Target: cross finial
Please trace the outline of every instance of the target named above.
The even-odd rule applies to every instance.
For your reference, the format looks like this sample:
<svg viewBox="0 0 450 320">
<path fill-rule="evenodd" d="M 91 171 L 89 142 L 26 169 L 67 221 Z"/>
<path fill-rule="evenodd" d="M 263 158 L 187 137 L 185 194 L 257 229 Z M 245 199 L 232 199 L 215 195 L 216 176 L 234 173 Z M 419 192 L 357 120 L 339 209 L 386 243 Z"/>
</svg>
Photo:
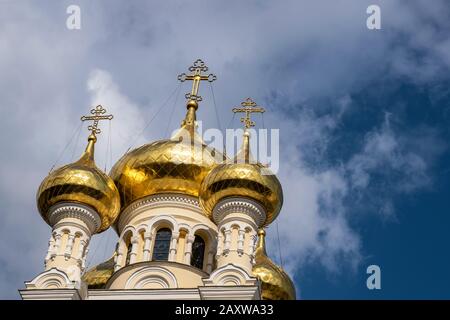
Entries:
<svg viewBox="0 0 450 320">
<path fill-rule="evenodd" d="M 188 69 L 191 73 L 189 76 L 185 73 L 178 75 L 178 80 L 182 82 L 189 80 L 193 81 L 191 93 L 186 93 L 185 97 L 189 100 L 195 101 L 197 102 L 202 101 L 202 97 L 198 95 L 199 84 L 201 80 L 206 80 L 212 82 L 217 79 L 216 75 L 212 74 L 205 75 L 201 73 L 209 71 L 206 65 L 201 59 L 197 59 Z"/>
<path fill-rule="evenodd" d="M 93 121 L 93 124 L 89 125 L 88 128 L 94 136 L 102 131 L 98 128 L 98 124 L 100 120 L 109 120 L 113 119 L 113 115 L 105 115 L 106 111 L 101 105 L 98 105 L 90 111 L 92 115 L 87 116 L 83 116 L 81 117 L 81 121 Z"/>
<path fill-rule="evenodd" d="M 257 105 L 251 98 L 247 98 L 246 100 L 241 103 L 241 108 L 236 107 L 231 110 L 235 113 L 245 113 L 245 116 L 240 119 L 241 122 L 244 123 L 245 128 L 247 129 L 255 126 L 255 122 L 250 119 L 251 112 L 252 113 L 264 113 L 265 111 L 266 110 L 262 107 L 258 106 Z"/>
</svg>

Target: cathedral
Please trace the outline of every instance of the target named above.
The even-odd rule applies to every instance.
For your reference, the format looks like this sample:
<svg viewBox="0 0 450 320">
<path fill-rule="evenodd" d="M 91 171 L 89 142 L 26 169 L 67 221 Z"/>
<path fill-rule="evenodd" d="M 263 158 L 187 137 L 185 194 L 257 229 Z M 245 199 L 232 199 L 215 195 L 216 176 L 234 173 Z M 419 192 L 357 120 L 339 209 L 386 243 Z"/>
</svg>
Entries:
<svg viewBox="0 0 450 320">
<path fill-rule="evenodd" d="M 265 246 L 265 228 L 277 218 L 283 203 L 282 188 L 278 179 L 266 166 L 253 160 L 250 148 L 250 128 L 255 124 L 250 118 L 251 112 L 264 112 L 249 98 L 233 112 L 243 112 L 244 131 L 240 151 L 231 158 L 206 145 L 196 128 L 196 112 L 202 99 L 198 92 L 201 81 L 214 81 L 217 77 L 207 73 L 208 67 L 198 59 L 189 69 L 189 74 L 182 73 L 178 78 L 181 82 L 192 81 L 192 91 L 186 95 L 186 115 L 178 131 L 169 139 L 152 142 L 129 151 L 121 157 L 107 174 L 96 166 L 94 156 L 100 121 L 113 119 L 101 105 L 91 110 L 91 115 L 81 117 L 82 121 L 92 121 L 85 151 L 77 161 L 51 171 L 39 186 L 36 197 L 39 214 L 52 229 L 42 272 L 30 281 L 25 282 L 25 288 L 18 290 L 23 300 L 51 299 L 86 300 L 131 299 L 180 299 L 203 300 L 233 299 L 252 300 L 290 300 L 296 298 L 295 288 L 287 273 L 268 257 Z M 85 267 L 91 238 L 111 227 L 118 234 L 118 241 L 110 259 L 90 269 Z"/>
</svg>

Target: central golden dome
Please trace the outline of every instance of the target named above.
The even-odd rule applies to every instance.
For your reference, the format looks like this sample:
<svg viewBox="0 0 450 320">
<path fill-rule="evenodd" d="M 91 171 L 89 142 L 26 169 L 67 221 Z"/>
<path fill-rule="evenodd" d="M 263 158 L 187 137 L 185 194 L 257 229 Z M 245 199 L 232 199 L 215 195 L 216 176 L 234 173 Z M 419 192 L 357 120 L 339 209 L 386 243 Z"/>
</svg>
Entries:
<svg viewBox="0 0 450 320">
<path fill-rule="evenodd" d="M 121 198 L 121 203 L 123 208 L 138 199 L 151 195 L 159 193 L 173 192 L 198 197 L 201 183 L 205 177 L 215 165 L 223 160 L 222 154 L 205 145 L 192 127 L 185 125 L 172 138 L 158 141 L 139 147 L 124 155 L 111 170 L 110 175 L 118 188 Z"/>
<path fill-rule="evenodd" d="M 188 100 L 186 105 L 187 113 L 180 129 L 174 136 L 167 140 L 157 141 L 140 147 L 126 154 L 115 164 L 110 173 L 120 193 L 122 207 L 124 208 L 134 201 L 147 196 L 159 193 L 173 192 L 198 197 L 201 182 L 213 167 L 224 160 L 223 155 L 206 146 L 196 132 L 196 111 L 198 107 L 198 102 L 203 99 L 198 95 L 199 85 L 201 81 L 213 82 L 216 78 L 214 74 L 204 75 L 208 68 L 202 60 L 198 58 L 189 69 L 192 73 L 188 75 L 183 73 L 178 76 L 178 80 L 182 82 L 187 80 L 192 81 L 192 92 L 185 95 Z"/>
</svg>

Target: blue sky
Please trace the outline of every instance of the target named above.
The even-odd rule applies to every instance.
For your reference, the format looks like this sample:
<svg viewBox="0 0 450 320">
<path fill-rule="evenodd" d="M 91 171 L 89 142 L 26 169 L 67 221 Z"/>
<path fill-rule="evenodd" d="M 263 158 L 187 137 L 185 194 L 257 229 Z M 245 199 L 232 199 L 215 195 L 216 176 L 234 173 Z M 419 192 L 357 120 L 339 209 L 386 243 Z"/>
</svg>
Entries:
<svg viewBox="0 0 450 320">
<path fill-rule="evenodd" d="M 450 7 L 446 0 L 386 1 L 189 1 L 17 1 L 1 0 L 0 5 L 0 144 L 1 148 L 0 187 L 0 298 L 18 298 L 17 289 L 42 271 L 50 229 L 40 218 L 35 206 L 35 190 L 53 164 L 60 165 L 74 160 L 83 149 L 86 129 L 78 136 L 79 117 L 99 102 L 115 115 L 110 132 L 104 127 L 104 141 L 99 140 L 96 157 L 99 166 L 108 169 L 130 147 L 167 137 L 178 125 L 185 112 L 182 97 L 170 96 L 178 86 L 176 79 L 196 58 L 202 58 L 217 76 L 214 91 L 222 129 L 231 121 L 230 109 L 249 95 L 266 108 L 265 127 L 280 128 L 280 177 L 286 199 L 279 220 L 268 230 L 269 252 L 278 263 L 279 252 L 276 229 L 278 224 L 284 266 L 294 278 L 300 298 L 308 299 L 450 298 L 449 200 L 450 56 Z M 109 257 L 117 238 L 111 230 L 92 240 L 88 263 L 92 265 Z M 198 114 L 205 127 L 218 127 L 210 90 L 204 85 L 200 90 L 204 100 Z M 66 28 L 66 7 L 75 3 L 81 7 L 81 30 L 71 31 Z M 366 289 L 366 267 L 372 264 L 380 265 L 382 290 Z M 381 30 L 368 30 L 366 8 L 373 3 L 381 7 Z M 169 102 L 146 130 L 141 131 L 170 95 Z M 112 141 L 112 160 L 106 153 L 108 135 Z M 58 157 L 69 141 L 67 152 Z M 175 92 L 190 90 L 185 85 Z M 241 126 L 235 120 L 231 127 Z"/>
</svg>

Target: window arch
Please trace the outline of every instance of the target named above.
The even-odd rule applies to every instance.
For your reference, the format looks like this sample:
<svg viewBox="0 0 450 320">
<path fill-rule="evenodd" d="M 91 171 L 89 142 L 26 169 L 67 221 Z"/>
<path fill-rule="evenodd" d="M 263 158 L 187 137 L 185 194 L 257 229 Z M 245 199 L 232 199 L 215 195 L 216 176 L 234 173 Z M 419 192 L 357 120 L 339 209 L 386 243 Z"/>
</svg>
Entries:
<svg viewBox="0 0 450 320">
<path fill-rule="evenodd" d="M 205 248 L 205 242 L 202 237 L 198 236 L 200 235 L 195 235 L 195 237 L 194 241 L 192 245 L 192 251 L 191 260 L 190 264 L 195 267 L 201 269 L 203 269 L 204 256 Z"/>
<path fill-rule="evenodd" d="M 170 244 L 172 233 L 170 229 L 166 228 L 162 228 L 157 231 L 153 250 L 153 255 L 152 260 L 159 261 L 167 261 L 168 259 L 169 254 Z"/>
</svg>

